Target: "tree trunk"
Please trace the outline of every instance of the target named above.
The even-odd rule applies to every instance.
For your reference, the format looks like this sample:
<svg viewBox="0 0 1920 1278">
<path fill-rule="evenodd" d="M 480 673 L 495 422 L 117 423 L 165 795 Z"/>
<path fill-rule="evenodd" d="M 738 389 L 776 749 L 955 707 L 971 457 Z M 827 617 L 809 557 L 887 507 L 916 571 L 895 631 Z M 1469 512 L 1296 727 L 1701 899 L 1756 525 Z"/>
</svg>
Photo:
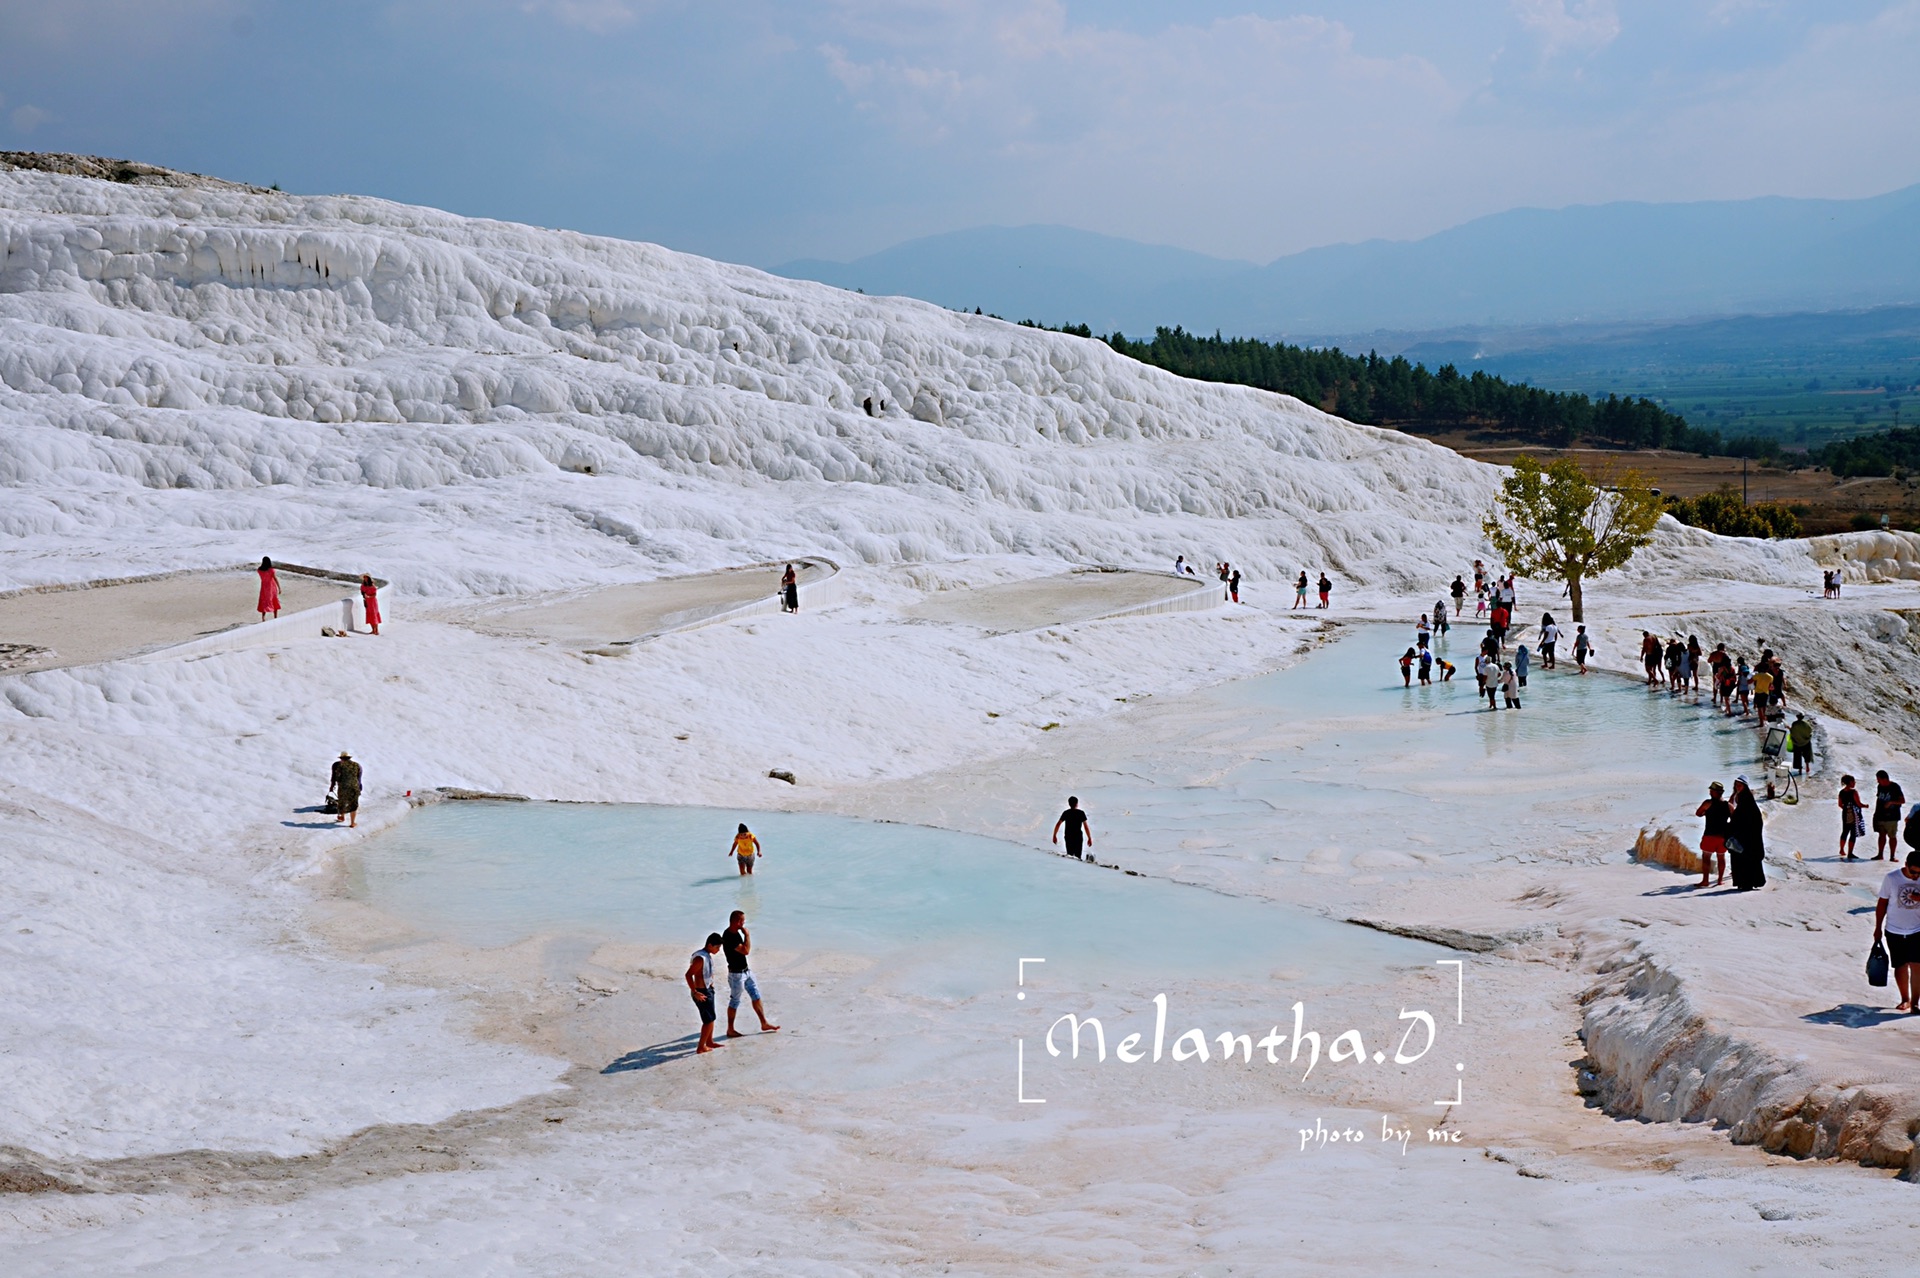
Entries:
<svg viewBox="0 0 1920 1278">
<path fill-rule="evenodd" d="M 1578 623 L 1584 622 L 1582 580 L 1580 573 L 1575 572 L 1568 575 L 1567 582 L 1573 622 Z"/>
</svg>

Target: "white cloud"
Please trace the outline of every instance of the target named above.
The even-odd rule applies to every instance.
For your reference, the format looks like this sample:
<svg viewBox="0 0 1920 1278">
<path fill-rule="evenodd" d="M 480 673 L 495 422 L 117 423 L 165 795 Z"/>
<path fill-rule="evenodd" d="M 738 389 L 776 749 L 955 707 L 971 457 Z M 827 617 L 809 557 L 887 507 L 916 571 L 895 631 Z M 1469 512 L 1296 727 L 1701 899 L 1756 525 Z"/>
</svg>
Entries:
<svg viewBox="0 0 1920 1278">
<path fill-rule="evenodd" d="M 522 11 L 529 14 L 551 16 L 564 25 L 581 28 L 596 34 L 604 34 L 632 24 L 638 17 L 637 8 L 623 0 L 531 0 L 521 5 Z"/>
<path fill-rule="evenodd" d="M 9 119 L 14 130 L 21 134 L 30 134 L 40 125 L 52 118 L 48 111 L 30 104 L 22 104 L 11 112 Z"/>
<path fill-rule="evenodd" d="M 1538 36 L 1542 45 L 1542 56 L 1550 58 L 1561 52 L 1597 50 L 1611 44 L 1621 33 L 1621 22 L 1611 0 L 1573 0 L 1570 7 L 1568 0 L 1513 0 L 1513 10 L 1521 25 Z"/>
</svg>

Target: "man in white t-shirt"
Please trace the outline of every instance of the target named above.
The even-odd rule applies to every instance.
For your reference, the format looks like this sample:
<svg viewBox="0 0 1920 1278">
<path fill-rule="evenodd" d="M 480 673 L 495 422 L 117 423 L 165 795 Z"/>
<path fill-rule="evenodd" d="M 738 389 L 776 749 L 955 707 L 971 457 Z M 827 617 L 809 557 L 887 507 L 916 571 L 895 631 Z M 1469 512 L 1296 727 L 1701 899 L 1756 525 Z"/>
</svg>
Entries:
<svg viewBox="0 0 1920 1278">
<path fill-rule="evenodd" d="M 1879 941 L 1883 933 L 1901 1000 L 1895 1011 L 1913 1012 L 1916 991 L 1920 989 L 1920 848 L 1908 853 L 1903 867 L 1887 874 L 1881 886 L 1875 912 L 1874 940 Z"/>
</svg>

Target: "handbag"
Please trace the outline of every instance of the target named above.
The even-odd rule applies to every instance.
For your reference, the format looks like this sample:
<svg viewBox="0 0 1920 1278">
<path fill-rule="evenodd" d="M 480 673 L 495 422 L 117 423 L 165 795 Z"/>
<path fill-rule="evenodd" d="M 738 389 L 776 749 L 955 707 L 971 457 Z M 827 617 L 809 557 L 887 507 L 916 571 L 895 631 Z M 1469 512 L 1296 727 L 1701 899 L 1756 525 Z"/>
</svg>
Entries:
<svg viewBox="0 0 1920 1278">
<path fill-rule="evenodd" d="M 1866 973 L 1868 984 L 1874 987 L 1885 987 L 1889 980 L 1890 966 L 1889 955 L 1877 937 L 1866 961 Z"/>
</svg>

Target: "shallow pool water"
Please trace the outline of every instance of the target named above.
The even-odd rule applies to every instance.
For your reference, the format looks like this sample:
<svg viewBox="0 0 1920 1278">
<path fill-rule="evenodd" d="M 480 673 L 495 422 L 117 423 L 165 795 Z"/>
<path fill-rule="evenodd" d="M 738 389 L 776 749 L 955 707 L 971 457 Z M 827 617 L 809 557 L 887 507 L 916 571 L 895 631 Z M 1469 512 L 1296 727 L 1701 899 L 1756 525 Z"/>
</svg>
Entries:
<svg viewBox="0 0 1920 1278">
<path fill-rule="evenodd" d="M 758 935 L 784 949 L 819 949 L 885 958 L 914 967 L 918 984 L 945 985 L 941 972 L 953 972 L 956 993 L 979 988 L 976 959 L 1009 966 L 1017 955 L 1073 956 L 1076 966 L 1114 972 L 1223 969 L 1262 978 L 1276 971 L 1311 980 L 1365 977 L 1394 961 L 1424 961 L 1426 948 L 1282 906 L 1126 875 L 989 839 L 922 827 L 819 815 L 637 805 L 464 802 L 429 807 L 361 844 L 353 866 L 355 895 L 466 943 L 495 947 L 539 935 L 682 943 L 693 949 L 736 908 L 746 910 Z M 745 818 L 767 851 L 757 874 L 742 879 L 728 853 L 736 823 Z"/>
<path fill-rule="evenodd" d="M 1676 698 L 1619 675 L 1533 669 L 1519 710 L 1490 710 L 1477 694 L 1469 667 L 1477 637 L 1459 629 L 1437 649 L 1462 668 L 1452 683 L 1403 688 L 1396 661 L 1412 639 L 1408 628 L 1355 626 L 1292 668 L 1208 691 L 1192 742 L 1115 748 L 1079 790 L 1116 860 L 1142 849 L 1279 864 L 1300 863 L 1310 871 L 1390 870 L 1412 856 L 1487 859 L 1562 852 L 1573 846 L 1613 851 L 1630 845 L 1639 823 L 1705 794 L 1707 782 L 1757 770 L 1759 736 L 1749 721 L 1728 720 L 1702 699 Z"/>
</svg>

